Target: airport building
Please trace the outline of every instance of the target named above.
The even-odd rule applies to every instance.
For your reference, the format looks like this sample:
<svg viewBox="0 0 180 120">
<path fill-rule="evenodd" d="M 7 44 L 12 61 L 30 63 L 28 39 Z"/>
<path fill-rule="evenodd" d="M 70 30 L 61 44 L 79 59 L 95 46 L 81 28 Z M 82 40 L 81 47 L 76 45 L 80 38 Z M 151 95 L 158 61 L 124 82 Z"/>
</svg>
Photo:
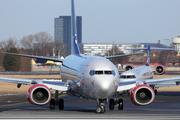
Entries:
<svg viewBox="0 0 180 120">
<path fill-rule="evenodd" d="M 175 49 L 178 49 L 178 53 L 180 53 L 180 35 L 179 35 L 176 37 L 172 38 L 172 43 Z"/>
<path fill-rule="evenodd" d="M 71 16 L 59 16 L 59 18 L 55 18 L 54 21 L 54 37 L 55 41 L 60 41 L 66 45 L 68 50 L 71 51 Z M 82 42 L 82 16 L 76 16 L 76 20 L 77 30 L 78 43 L 81 44 Z"/>
<path fill-rule="evenodd" d="M 124 49 L 139 48 L 145 48 L 149 45 L 151 45 L 151 47 L 158 47 L 156 48 L 160 47 L 163 48 L 167 47 L 167 46 L 157 43 L 118 43 L 112 42 L 114 43 L 83 43 L 82 45 L 84 54 L 89 55 L 96 55 L 105 56 L 106 52 L 108 55 L 108 51 L 110 50 L 114 51 L 112 50 L 116 47 L 118 47 L 120 51 L 122 51 L 126 54 L 133 52 L 130 50 L 126 50 Z"/>
</svg>

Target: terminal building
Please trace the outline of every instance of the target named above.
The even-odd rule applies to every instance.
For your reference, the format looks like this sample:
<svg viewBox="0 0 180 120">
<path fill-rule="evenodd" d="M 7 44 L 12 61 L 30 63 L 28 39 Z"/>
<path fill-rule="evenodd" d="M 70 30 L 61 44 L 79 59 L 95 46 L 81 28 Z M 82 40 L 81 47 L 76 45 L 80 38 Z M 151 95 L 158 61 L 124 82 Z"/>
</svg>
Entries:
<svg viewBox="0 0 180 120">
<path fill-rule="evenodd" d="M 159 43 L 168 47 L 171 47 L 177 49 L 179 54 L 180 54 L 180 35 L 176 36 L 178 37 L 174 37 L 170 40 L 171 39 L 158 40 L 158 44 Z"/>
<path fill-rule="evenodd" d="M 151 47 L 157 47 L 157 48 L 159 47 L 164 48 L 169 46 L 167 46 L 162 44 L 156 43 L 118 43 L 112 42 L 114 43 L 83 43 L 82 45 L 83 49 L 83 53 L 87 55 L 96 55 L 105 56 L 106 54 L 109 50 L 113 50 L 116 47 L 118 47 L 120 51 L 122 51 L 126 54 L 133 52 L 130 50 L 126 50 L 124 49 L 139 48 L 145 48 L 149 45 L 151 45 Z"/>
<path fill-rule="evenodd" d="M 176 37 L 172 38 L 172 43 L 175 49 L 178 49 L 178 53 L 180 53 L 180 35 L 179 35 Z"/>
</svg>

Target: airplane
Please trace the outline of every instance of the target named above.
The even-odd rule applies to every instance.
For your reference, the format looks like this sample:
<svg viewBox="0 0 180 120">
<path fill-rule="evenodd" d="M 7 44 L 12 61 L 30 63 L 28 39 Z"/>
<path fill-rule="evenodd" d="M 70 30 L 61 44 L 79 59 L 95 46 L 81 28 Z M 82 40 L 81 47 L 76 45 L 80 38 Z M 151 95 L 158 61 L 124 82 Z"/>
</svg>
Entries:
<svg viewBox="0 0 180 120">
<path fill-rule="evenodd" d="M 162 65 L 157 65 L 154 70 L 149 66 L 150 64 L 150 54 L 151 50 L 176 50 L 178 49 L 168 48 L 151 48 L 151 47 L 149 44 L 147 48 L 139 48 L 125 49 L 128 50 L 148 50 L 148 54 L 146 64 L 142 66 L 136 68 L 135 69 L 133 65 L 127 65 L 125 68 L 126 71 L 121 73 L 120 77 L 119 78 L 120 82 L 127 81 L 133 81 L 142 80 L 149 79 L 153 79 L 154 72 L 159 75 L 163 75 L 165 72 L 165 67 Z M 156 90 L 155 85 L 151 84 L 153 85 L 149 85 L 154 89 L 155 94 L 157 94 L 157 88 Z"/>
<path fill-rule="evenodd" d="M 7 82 L 16 83 L 18 88 L 23 84 L 27 85 L 28 84 L 35 84 L 29 88 L 27 96 L 29 102 L 36 105 L 45 105 L 49 104 L 51 110 L 55 109 L 55 106 L 58 106 L 60 110 L 64 110 L 64 100 L 61 98 L 59 98 L 59 95 L 65 93 L 65 92 L 69 94 L 96 100 L 98 104 L 96 108 L 96 113 L 105 113 L 106 110 L 104 104 L 109 103 L 109 109 L 114 111 L 114 107 L 117 106 L 119 110 L 123 110 L 123 100 L 119 98 L 119 92 L 129 90 L 131 90 L 131 100 L 135 105 L 144 106 L 153 103 L 155 96 L 154 91 L 148 84 L 149 82 L 160 83 L 165 83 L 171 81 L 176 82 L 180 81 L 180 77 L 168 79 L 152 79 L 151 81 L 145 80 L 147 81 L 131 81 L 119 82 L 119 74 L 117 69 L 113 63 L 107 59 L 114 57 L 119 57 L 124 55 L 109 56 L 107 57 L 91 56 L 80 54 L 79 48 L 77 40 L 76 24 L 75 19 L 74 0 L 71 0 L 71 9 L 72 41 L 72 47 L 71 54 L 64 59 L 53 58 L 36 56 L 4 52 L 2 53 L 7 54 L 35 58 L 41 59 L 50 60 L 58 62 L 62 62 L 60 69 L 61 79 L 62 77 L 62 82 L 52 81 L 39 80 L 29 79 L 11 78 L 7 77 L 0 77 L 0 81 Z M 56 90 L 54 95 L 51 90 Z M 127 55 L 133 55 L 132 53 Z M 51 97 L 54 96 L 54 98 Z"/>
</svg>

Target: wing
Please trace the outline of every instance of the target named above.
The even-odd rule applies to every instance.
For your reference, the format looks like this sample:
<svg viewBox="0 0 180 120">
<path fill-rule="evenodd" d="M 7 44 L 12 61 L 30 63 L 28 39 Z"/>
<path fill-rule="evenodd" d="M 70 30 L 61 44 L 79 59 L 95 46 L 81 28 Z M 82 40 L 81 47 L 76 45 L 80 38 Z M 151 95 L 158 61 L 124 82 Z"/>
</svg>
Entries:
<svg viewBox="0 0 180 120">
<path fill-rule="evenodd" d="M 17 78 L 5 77 L 0 77 L 0 81 L 5 82 L 15 83 L 20 84 L 30 85 L 31 84 L 41 84 L 45 85 L 51 90 L 52 90 L 67 91 L 68 89 L 68 83 L 66 82 L 49 81 L 45 80 L 28 79 Z"/>
<path fill-rule="evenodd" d="M 57 62 L 63 62 L 63 59 L 54 58 L 48 57 L 44 57 L 31 55 L 20 54 L 14 53 L 2 52 L 0 53 L 13 55 L 26 57 L 35 58 L 46 60 L 49 60 Z"/>
<path fill-rule="evenodd" d="M 117 91 L 123 91 L 132 89 L 137 86 L 137 85 L 142 84 L 154 85 L 154 87 L 163 87 L 172 86 L 176 86 L 180 84 L 180 77 L 167 77 L 169 78 L 165 78 L 149 79 L 141 80 L 133 81 L 119 82 L 119 85 Z"/>
<path fill-rule="evenodd" d="M 133 53 L 131 54 L 124 54 L 120 55 L 108 56 L 104 57 L 108 59 L 111 58 L 121 57 L 133 55 L 141 54 L 143 53 Z"/>
<path fill-rule="evenodd" d="M 177 50 L 179 49 L 167 48 L 155 48 L 151 47 L 150 50 Z M 148 48 L 133 48 L 131 49 L 124 49 L 127 50 L 148 50 Z"/>
<path fill-rule="evenodd" d="M 119 85 L 117 91 L 122 91 L 129 90 L 135 87 L 137 83 L 135 82 L 137 81 L 129 81 L 125 82 L 119 82 Z"/>
<path fill-rule="evenodd" d="M 142 80 L 145 82 L 149 85 L 154 85 L 156 87 L 162 87 L 171 86 L 175 86 L 179 85 L 180 81 L 180 77 L 169 77 L 165 78 L 161 78 L 153 79 Z"/>
</svg>

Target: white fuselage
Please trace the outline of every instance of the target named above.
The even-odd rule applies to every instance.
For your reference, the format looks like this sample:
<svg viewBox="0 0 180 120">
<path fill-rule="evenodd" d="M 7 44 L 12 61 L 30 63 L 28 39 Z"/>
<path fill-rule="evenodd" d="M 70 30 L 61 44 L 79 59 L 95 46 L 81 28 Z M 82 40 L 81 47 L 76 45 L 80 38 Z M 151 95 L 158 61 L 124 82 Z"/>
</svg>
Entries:
<svg viewBox="0 0 180 120">
<path fill-rule="evenodd" d="M 119 82 L 128 81 L 134 81 L 138 80 L 151 79 L 153 78 L 154 73 L 151 67 L 147 66 L 143 66 L 130 70 L 126 71 L 121 74 L 119 80 L 121 81 Z"/>
<path fill-rule="evenodd" d="M 117 69 L 114 64 L 107 59 L 103 58 L 104 57 L 91 56 L 87 56 L 83 55 L 79 56 L 73 55 L 69 55 L 71 56 L 66 57 L 63 62 L 60 69 L 61 73 L 61 77 L 63 81 L 72 81 L 70 82 L 69 83 L 69 87 L 70 91 L 75 93 L 76 94 L 82 95 L 93 99 L 107 99 L 111 97 L 116 91 L 118 86 L 118 82 L 119 76 Z"/>
</svg>

